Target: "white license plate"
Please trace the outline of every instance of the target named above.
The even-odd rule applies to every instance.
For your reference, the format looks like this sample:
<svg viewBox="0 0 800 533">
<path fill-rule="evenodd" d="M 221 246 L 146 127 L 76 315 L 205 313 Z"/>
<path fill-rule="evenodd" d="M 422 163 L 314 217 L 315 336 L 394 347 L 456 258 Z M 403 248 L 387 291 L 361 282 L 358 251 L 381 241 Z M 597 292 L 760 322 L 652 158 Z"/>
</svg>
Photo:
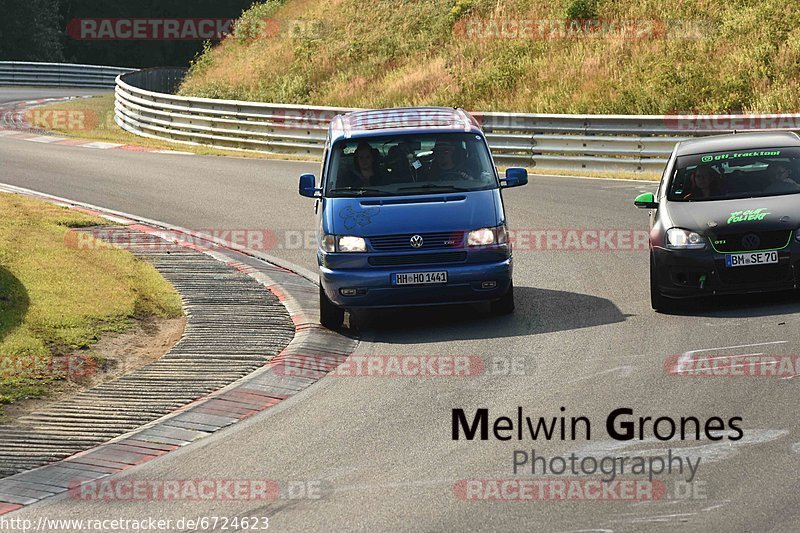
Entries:
<svg viewBox="0 0 800 533">
<path fill-rule="evenodd" d="M 769 264 L 774 264 L 779 262 L 777 251 L 773 251 L 769 252 L 760 252 L 740 254 L 726 254 L 726 267 L 750 266 Z"/>
<path fill-rule="evenodd" d="M 433 284 L 440 284 L 447 283 L 447 271 L 434 271 L 431 272 L 398 273 L 394 275 L 394 285 L 410 285 Z"/>
</svg>

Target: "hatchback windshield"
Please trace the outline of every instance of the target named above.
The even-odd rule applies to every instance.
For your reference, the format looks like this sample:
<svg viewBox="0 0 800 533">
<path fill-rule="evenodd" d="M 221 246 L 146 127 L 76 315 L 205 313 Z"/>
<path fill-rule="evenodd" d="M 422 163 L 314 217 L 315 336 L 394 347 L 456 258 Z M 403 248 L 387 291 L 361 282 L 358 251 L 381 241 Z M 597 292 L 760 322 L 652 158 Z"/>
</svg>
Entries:
<svg viewBox="0 0 800 533">
<path fill-rule="evenodd" d="M 800 148 L 770 148 L 748 151 L 722 152 L 677 157 L 677 168 L 669 188 L 668 197 L 669 201 L 702 201 L 771 196 L 800 193 Z"/>
<path fill-rule="evenodd" d="M 408 134 L 347 140 L 336 143 L 332 150 L 329 173 L 325 187 L 327 196 L 390 196 L 485 190 L 497 187 L 497 179 L 486 145 L 481 136 L 473 134 L 431 133 L 427 134 Z"/>
</svg>

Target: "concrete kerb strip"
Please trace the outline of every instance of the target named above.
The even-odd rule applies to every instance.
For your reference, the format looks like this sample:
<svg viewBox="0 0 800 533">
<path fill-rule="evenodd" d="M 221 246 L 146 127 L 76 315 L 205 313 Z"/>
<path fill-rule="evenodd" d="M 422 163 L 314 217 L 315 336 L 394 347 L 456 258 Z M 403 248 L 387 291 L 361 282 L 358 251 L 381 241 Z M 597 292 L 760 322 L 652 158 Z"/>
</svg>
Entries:
<svg viewBox="0 0 800 533">
<path fill-rule="evenodd" d="M 231 246 L 219 240 L 204 239 L 210 247 L 190 246 L 251 276 L 277 296 L 286 308 L 295 325 L 295 335 L 285 349 L 265 365 L 248 375 L 163 417 L 100 445 L 59 461 L 0 480 L 0 515 L 77 487 L 76 483 L 99 479 L 122 471 L 184 446 L 262 411 L 305 389 L 349 357 L 357 345 L 357 341 L 321 327 L 318 323 L 318 303 L 313 273 L 265 254 L 237 246 Z M 137 229 L 155 232 L 166 229 L 191 236 L 188 230 L 126 214 L 17 187 L 0 184 L 0 191 L 22 194 L 90 212 L 117 223 L 138 225 Z M 327 370 L 311 374 L 305 371 L 299 377 L 275 370 L 280 365 L 291 365 L 298 358 Z M 257 268 L 262 261 L 274 264 L 266 272 Z"/>
</svg>

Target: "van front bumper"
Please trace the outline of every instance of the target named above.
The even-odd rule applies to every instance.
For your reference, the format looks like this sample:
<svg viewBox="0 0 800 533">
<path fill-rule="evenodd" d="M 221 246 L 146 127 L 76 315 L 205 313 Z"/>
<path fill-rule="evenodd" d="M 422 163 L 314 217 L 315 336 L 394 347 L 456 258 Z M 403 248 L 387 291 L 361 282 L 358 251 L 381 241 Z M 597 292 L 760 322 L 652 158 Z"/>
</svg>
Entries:
<svg viewBox="0 0 800 533">
<path fill-rule="evenodd" d="M 461 264 L 404 266 L 390 269 L 343 269 L 333 270 L 321 265 L 320 272 L 321 284 L 328 298 L 337 305 L 345 308 L 396 307 L 477 302 L 496 300 L 502 297 L 511 285 L 513 265 L 510 257 L 502 261 L 490 263 L 475 263 Z M 393 274 L 402 273 L 427 272 L 446 271 L 448 281 L 444 284 L 413 285 L 397 286 L 392 284 Z M 343 296 L 340 291 L 344 288 L 357 289 L 358 293 L 352 296 Z M 494 288 L 482 288 L 483 282 L 496 282 Z"/>
</svg>

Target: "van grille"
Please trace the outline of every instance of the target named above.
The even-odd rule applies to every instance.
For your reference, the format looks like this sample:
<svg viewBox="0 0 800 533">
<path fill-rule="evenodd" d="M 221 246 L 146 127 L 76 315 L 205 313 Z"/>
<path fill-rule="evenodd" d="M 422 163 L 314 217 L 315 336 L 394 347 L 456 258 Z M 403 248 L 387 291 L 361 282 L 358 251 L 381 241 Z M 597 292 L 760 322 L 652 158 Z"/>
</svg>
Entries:
<svg viewBox="0 0 800 533">
<path fill-rule="evenodd" d="M 402 251 L 436 249 L 461 248 L 463 244 L 464 236 L 464 231 L 450 231 L 448 232 L 424 233 L 413 233 L 371 237 L 369 239 L 372 248 L 377 251 Z M 415 248 L 411 246 L 411 239 L 415 236 L 422 237 L 423 243 L 421 247 Z"/>
<path fill-rule="evenodd" d="M 414 265 L 435 264 L 464 262 L 467 257 L 467 253 L 463 251 L 461 252 L 442 252 L 436 253 L 414 254 L 382 255 L 369 257 L 368 261 L 370 265 L 377 266 L 395 266 Z"/>
</svg>

